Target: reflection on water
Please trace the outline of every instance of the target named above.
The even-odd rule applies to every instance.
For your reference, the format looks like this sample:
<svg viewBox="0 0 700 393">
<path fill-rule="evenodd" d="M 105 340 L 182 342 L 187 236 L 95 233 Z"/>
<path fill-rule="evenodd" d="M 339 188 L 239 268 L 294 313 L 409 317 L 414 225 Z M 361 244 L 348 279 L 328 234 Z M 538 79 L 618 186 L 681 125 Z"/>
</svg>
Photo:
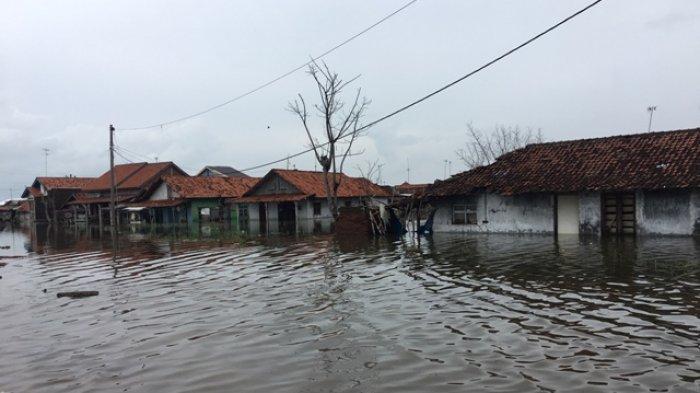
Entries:
<svg viewBox="0 0 700 393">
<path fill-rule="evenodd" d="M 0 391 L 235 391 L 239 392 L 448 391 L 564 391 L 568 392 L 647 391 L 697 392 L 700 385 L 700 239 L 664 238 L 611 241 L 516 235 L 436 235 L 417 244 L 410 239 L 356 241 L 328 236 L 245 237 L 211 228 L 206 232 L 170 229 L 140 230 L 120 237 L 117 257 L 113 258 L 110 236 L 86 230 L 6 229 L 0 233 L 0 258 L 7 266 L 0 268 Z M 76 300 L 55 298 L 58 290 L 99 290 L 98 297 Z"/>
</svg>

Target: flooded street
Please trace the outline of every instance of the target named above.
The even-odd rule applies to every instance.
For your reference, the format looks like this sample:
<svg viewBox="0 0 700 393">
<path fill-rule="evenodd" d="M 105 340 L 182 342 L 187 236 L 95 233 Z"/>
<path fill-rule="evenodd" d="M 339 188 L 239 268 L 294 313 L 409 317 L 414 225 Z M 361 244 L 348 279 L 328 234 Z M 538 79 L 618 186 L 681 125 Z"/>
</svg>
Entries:
<svg viewBox="0 0 700 393">
<path fill-rule="evenodd" d="M 117 257 L 112 254 L 111 241 L 77 232 L 4 228 L 0 235 L 0 261 L 7 265 L 0 268 L 0 392 L 150 391 L 154 392 L 232 391 L 241 392 L 523 392 L 527 391 L 562 392 L 699 392 L 700 380 L 700 239 L 665 237 L 619 241 L 515 235 L 436 235 L 417 244 L 409 238 L 392 240 L 379 239 L 337 242 L 331 235 L 242 239 L 210 231 L 205 235 L 132 234 L 120 237 Z M 82 299 L 56 298 L 57 291 L 96 290 L 100 295 Z"/>
</svg>

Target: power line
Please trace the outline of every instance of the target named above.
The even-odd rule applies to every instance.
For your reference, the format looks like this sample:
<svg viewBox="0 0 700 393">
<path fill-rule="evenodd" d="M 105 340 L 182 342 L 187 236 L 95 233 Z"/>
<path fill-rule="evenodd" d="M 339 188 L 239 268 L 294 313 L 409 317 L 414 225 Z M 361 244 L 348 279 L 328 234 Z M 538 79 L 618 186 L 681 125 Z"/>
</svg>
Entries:
<svg viewBox="0 0 700 393">
<path fill-rule="evenodd" d="M 571 20 L 595 6 L 604 0 L 596 0 L 585 7 L 563 19 L 550 27 L 497 57 L 470 72 L 432 92 L 380 118 L 375 120 L 344 136 L 344 138 L 354 135 L 396 115 L 440 93 L 474 75 L 493 65 L 556 29 Z M 250 171 L 279 163 L 291 158 L 295 158 L 313 151 L 313 147 L 305 150 L 285 157 L 280 159 L 240 170 L 242 172 Z M 327 142 L 319 146 L 327 146 Z"/>
<path fill-rule="evenodd" d="M 198 117 L 232 103 L 263 89 L 298 71 L 349 43 L 402 11 L 418 1 L 419 0 L 412 0 L 373 24 L 317 56 L 312 58 L 308 61 L 284 73 L 273 79 L 235 97 L 216 105 L 195 113 L 171 120 L 146 126 L 117 129 L 120 131 L 130 131 L 145 130 L 155 128 L 159 128 L 176 123 Z"/>
<path fill-rule="evenodd" d="M 118 149 L 124 153 L 128 153 L 136 157 L 138 157 L 149 160 L 154 160 L 154 157 L 148 156 L 144 154 L 138 153 L 123 147 L 119 145 L 115 144 L 115 148 Z"/>
</svg>

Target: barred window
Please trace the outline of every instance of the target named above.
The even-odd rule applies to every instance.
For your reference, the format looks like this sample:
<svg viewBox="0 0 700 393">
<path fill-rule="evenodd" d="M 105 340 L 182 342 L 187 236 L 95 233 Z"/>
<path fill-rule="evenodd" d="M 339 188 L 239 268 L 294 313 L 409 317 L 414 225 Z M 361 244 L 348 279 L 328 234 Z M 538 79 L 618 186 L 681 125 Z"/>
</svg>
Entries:
<svg viewBox="0 0 700 393">
<path fill-rule="evenodd" d="M 465 203 L 455 204 L 453 206 L 452 224 L 457 225 L 473 225 L 477 224 L 476 203 L 476 198 L 470 198 L 465 201 Z"/>
</svg>

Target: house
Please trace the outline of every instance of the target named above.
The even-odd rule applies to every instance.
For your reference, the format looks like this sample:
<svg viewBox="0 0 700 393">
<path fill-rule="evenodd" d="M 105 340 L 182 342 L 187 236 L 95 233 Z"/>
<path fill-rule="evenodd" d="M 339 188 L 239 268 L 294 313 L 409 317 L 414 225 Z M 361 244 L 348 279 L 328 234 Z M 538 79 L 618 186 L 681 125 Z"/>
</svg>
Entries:
<svg viewBox="0 0 700 393">
<path fill-rule="evenodd" d="M 229 166 L 206 166 L 195 176 L 200 177 L 247 177 L 249 176 Z"/>
<path fill-rule="evenodd" d="M 402 183 L 393 187 L 395 195 L 400 196 L 410 196 L 423 194 L 430 184 L 411 184 L 407 182 Z"/>
<path fill-rule="evenodd" d="M 119 205 L 139 200 L 145 195 L 149 194 L 164 175 L 176 175 L 188 176 L 185 172 L 172 162 L 147 163 L 143 162 L 118 165 L 113 166 L 116 188 L 115 202 Z M 71 198 L 70 204 L 75 211 L 75 216 L 79 219 L 83 219 L 89 222 L 109 223 L 109 213 L 111 178 L 111 171 L 107 171 L 97 178 L 90 181 L 82 188 L 80 192 Z M 119 214 L 116 219 L 122 219 Z"/>
<path fill-rule="evenodd" d="M 433 228 L 437 232 L 525 232 L 608 235 L 637 234 L 700 235 L 700 128 L 694 129 L 533 144 L 500 156 L 493 164 L 477 168 L 455 175 L 444 181 L 438 181 L 426 191 L 436 209 Z"/>
<path fill-rule="evenodd" d="M 155 185 L 152 192 L 147 197 L 140 201 L 127 204 L 125 209 L 129 214 L 129 223 L 146 222 L 166 224 L 179 223 L 186 223 L 190 225 L 196 225 L 206 222 L 220 222 L 238 229 L 237 209 L 232 209 L 231 199 L 240 197 L 254 185 L 260 179 L 249 177 L 194 177 L 174 175 L 161 177 Z"/>
<path fill-rule="evenodd" d="M 274 169 L 268 173 L 240 198 L 235 201 L 238 207 L 238 216 L 241 227 L 253 233 L 267 233 L 286 232 L 307 233 L 317 231 L 329 232 L 333 218 L 328 202 L 323 172 L 294 170 Z M 344 174 L 337 174 L 340 184 L 337 192 L 339 206 L 381 205 L 387 202 L 392 193 L 364 178 L 351 177 Z"/>
<path fill-rule="evenodd" d="M 66 220 L 72 218 L 72 211 L 67 203 L 89 183 L 95 178 L 66 176 L 68 177 L 37 177 L 30 187 L 26 187 L 21 197 L 28 199 L 29 205 L 30 217 L 33 222 L 54 222 Z"/>
</svg>

